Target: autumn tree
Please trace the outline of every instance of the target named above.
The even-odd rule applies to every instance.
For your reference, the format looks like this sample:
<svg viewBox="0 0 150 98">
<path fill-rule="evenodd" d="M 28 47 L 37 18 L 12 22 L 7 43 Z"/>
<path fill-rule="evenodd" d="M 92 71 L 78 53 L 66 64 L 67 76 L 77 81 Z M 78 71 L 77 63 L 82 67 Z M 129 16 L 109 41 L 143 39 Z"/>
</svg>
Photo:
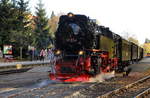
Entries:
<svg viewBox="0 0 150 98">
<path fill-rule="evenodd" d="M 59 18 L 60 16 L 59 15 L 55 15 L 54 12 L 53 10 L 51 16 L 49 20 L 50 30 L 50 35 L 54 41 L 55 34 L 54 34 L 56 31 L 58 24 Z"/>
<path fill-rule="evenodd" d="M 124 38 L 127 40 L 136 44 L 139 45 L 139 41 L 137 39 L 135 35 L 127 32 L 124 32 L 123 37 Z"/>
<path fill-rule="evenodd" d="M 147 37 L 145 40 L 145 43 L 150 43 L 150 41 Z"/>
<path fill-rule="evenodd" d="M 139 41 L 135 38 L 133 37 L 129 37 L 128 39 L 129 41 L 134 43 L 138 45 L 139 45 Z"/>
<path fill-rule="evenodd" d="M 145 40 L 145 43 L 143 45 L 145 55 L 148 53 L 150 53 L 150 41 L 147 37 Z"/>
</svg>

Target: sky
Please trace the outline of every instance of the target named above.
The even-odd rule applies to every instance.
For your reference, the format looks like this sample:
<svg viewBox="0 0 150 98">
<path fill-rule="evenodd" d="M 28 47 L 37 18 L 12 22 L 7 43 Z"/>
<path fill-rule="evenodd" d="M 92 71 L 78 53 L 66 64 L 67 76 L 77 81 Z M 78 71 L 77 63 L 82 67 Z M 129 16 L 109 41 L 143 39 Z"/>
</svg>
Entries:
<svg viewBox="0 0 150 98">
<path fill-rule="evenodd" d="M 132 36 L 138 39 L 141 45 L 143 42 L 144 44 L 145 38 L 149 38 L 150 40 L 150 4 L 150 0 L 42 0 L 48 16 L 50 16 L 53 10 L 56 14 L 62 12 L 66 13 L 71 12 L 75 14 L 83 14 L 90 17 L 92 19 L 97 19 L 99 22 L 99 24 L 110 28 L 110 30 L 120 35 L 125 36 L 128 32 L 129 36 Z M 29 3 L 29 7 L 31 8 L 31 12 L 34 13 L 35 11 L 35 7 L 38 2 L 38 0 L 30 0 Z"/>
</svg>

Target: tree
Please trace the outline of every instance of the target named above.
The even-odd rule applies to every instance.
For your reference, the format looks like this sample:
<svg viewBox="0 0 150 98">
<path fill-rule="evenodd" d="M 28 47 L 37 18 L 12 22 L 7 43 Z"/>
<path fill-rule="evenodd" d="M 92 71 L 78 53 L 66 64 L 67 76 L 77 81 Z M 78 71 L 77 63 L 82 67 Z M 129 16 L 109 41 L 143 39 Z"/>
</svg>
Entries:
<svg viewBox="0 0 150 98">
<path fill-rule="evenodd" d="M 0 22 L 0 45 L 4 46 L 2 45 L 8 44 L 13 45 L 15 51 L 13 51 L 16 57 L 19 53 L 18 50 L 20 47 L 20 56 L 22 57 L 22 48 L 27 47 L 31 41 L 29 39 L 31 35 L 32 31 L 30 24 L 31 24 L 30 20 L 28 16 L 30 15 L 28 8 L 28 2 L 26 2 L 23 0 L 1 0 L 0 3 Z"/>
<path fill-rule="evenodd" d="M 39 0 L 39 3 L 37 4 L 36 11 L 36 18 L 34 19 L 35 25 L 35 38 L 34 43 L 35 47 L 39 49 L 46 48 L 51 44 L 51 38 L 49 32 L 50 32 L 50 28 L 48 24 L 48 18 L 46 17 L 46 13 L 44 8 L 42 7 L 44 6 L 41 1 L 42 0 Z"/>
<path fill-rule="evenodd" d="M 125 38 L 125 39 L 138 45 L 139 45 L 139 41 L 137 39 L 135 35 L 127 32 L 124 32 L 123 38 Z"/>
<path fill-rule="evenodd" d="M 15 6 L 16 8 L 17 3 L 16 5 L 16 0 L 11 0 L 14 8 Z"/>
<path fill-rule="evenodd" d="M 16 9 L 14 9 L 12 3 L 11 4 L 10 0 L 1 0 L 0 3 L 0 45 L 9 44 L 11 44 L 11 39 L 10 41 L 12 33 L 14 30 L 15 26 L 12 24 L 15 24 L 16 16 Z"/>
<path fill-rule="evenodd" d="M 129 37 L 128 39 L 129 41 L 134 43 L 138 45 L 139 45 L 139 41 L 135 38 L 133 37 Z"/>
<path fill-rule="evenodd" d="M 145 43 L 150 43 L 150 41 L 147 37 L 145 40 Z"/>
<path fill-rule="evenodd" d="M 148 53 L 150 53 L 150 41 L 147 37 L 145 40 L 145 43 L 143 45 L 145 55 Z"/>
<path fill-rule="evenodd" d="M 51 18 L 55 17 L 54 11 L 53 10 L 50 18 L 53 19 Z"/>
<path fill-rule="evenodd" d="M 29 36 L 31 32 L 31 24 L 30 26 L 31 22 L 31 21 L 28 16 L 30 15 L 28 8 L 28 2 L 23 1 L 25 0 L 20 0 L 19 2 L 18 0 L 17 6 L 18 4 L 18 9 L 16 10 L 18 10 L 17 14 L 17 18 L 16 23 L 17 21 L 16 26 L 16 31 L 14 35 L 15 35 L 17 34 L 18 35 L 13 37 L 18 40 L 17 41 L 16 43 L 20 46 L 27 46 L 29 44 L 27 39 Z"/>
<path fill-rule="evenodd" d="M 54 13 L 54 11 L 52 11 L 51 18 L 49 19 L 50 31 L 50 35 L 53 40 L 54 40 L 55 34 L 54 34 L 56 31 L 58 25 L 59 17 L 61 16 L 57 15 L 57 17 Z"/>
<path fill-rule="evenodd" d="M 17 19 L 15 21 L 15 28 L 13 32 L 11 40 L 15 45 L 16 49 L 18 50 L 19 47 L 20 49 L 20 58 L 22 58 L 22 50 L 23 48 L 27 48 L 30 43 L 29 44 L 29 39 L 27 38 L 30 38 L 30 33 L 32 32 L 31 29 L 32 31 L 30 24 L 30 19 L 28 18 L 29 14 L 28 6 L 28 2 L 23 1 L 25 0 L 21 0 L 17 2 L 17 4 L 16 9 L 15 7 L 17 14 L 16 12 Z"/>
<path fill-rule="evenodd" d="M 144 48 L 144 52 L 145 54 L 150 53 L 150 43 L 144 43 L 143 48 Z"/>
</svg>

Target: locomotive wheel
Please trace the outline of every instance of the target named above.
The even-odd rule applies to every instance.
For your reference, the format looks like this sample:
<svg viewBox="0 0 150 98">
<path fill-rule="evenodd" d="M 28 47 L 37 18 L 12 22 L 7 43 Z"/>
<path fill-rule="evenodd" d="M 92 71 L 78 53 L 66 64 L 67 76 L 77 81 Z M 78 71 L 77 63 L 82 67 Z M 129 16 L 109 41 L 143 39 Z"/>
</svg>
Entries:
<svg viewBox="0 0 150 98">
<path fill-rule="evenodd" d="M 101 68 L 100 69 L 101 65 L 102 59 L 98 57 L 96 57 L 92 59 L 92 63 L 93 62 L 91 67 L 91 71 L 90 69 L 89 74 L 91 74 L 95 76 L 95 75 L 100 73 L 101 71 L 100 72 Z"/>
</svg>

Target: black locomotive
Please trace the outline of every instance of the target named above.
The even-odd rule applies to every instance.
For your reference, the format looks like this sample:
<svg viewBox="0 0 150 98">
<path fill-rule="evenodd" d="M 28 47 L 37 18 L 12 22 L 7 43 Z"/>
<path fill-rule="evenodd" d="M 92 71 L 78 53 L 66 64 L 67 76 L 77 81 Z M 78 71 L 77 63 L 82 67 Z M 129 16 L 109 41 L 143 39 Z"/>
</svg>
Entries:
<svg viewBox="0 0 150 98">
<path fill-rule="evenodd" d="M 56 62 L 56 74 L 58 75 L 52 75 L 55 73 L 50 73 L 50 77 L 55 80 L 57 78 L 64 78 L 76 75 L 77 73 L 81 73 L 84 72 L 84 74 L 80 74 L 79 76 L 83 78 L 83 76 L 86 77 L 90 77 L 94 75 L 98 74 L 102 72 L 108 72 L 113 70 L 118 71 L 123 71 L 125 67 L 129 65 L 132 61 L 133 62 L 137 61 L 143 58 L 143 48 L 135 44 L 124 39 L 120 36 L 119 35 L 114 33 L 106 27 L 97 25 L 97 24 L 86 16 L 84 15 L 75 15 L 71 13 L 68 13 L 68 15 L 64 15 L 60 17 L 59 24 L 58 28 L 55 34 L 56 38 L 55 42 L 56 54 L 57 55 L 61 55 L 62 58 L 58 59 Z M 70 80 L 68 79 L 64 79 L 64 81 L 76 81 L 76 78 L 75 80 L 71 78 Z M 78 79 L 82 81 L 84 80 L 82 79 Z"/>
</svg>

